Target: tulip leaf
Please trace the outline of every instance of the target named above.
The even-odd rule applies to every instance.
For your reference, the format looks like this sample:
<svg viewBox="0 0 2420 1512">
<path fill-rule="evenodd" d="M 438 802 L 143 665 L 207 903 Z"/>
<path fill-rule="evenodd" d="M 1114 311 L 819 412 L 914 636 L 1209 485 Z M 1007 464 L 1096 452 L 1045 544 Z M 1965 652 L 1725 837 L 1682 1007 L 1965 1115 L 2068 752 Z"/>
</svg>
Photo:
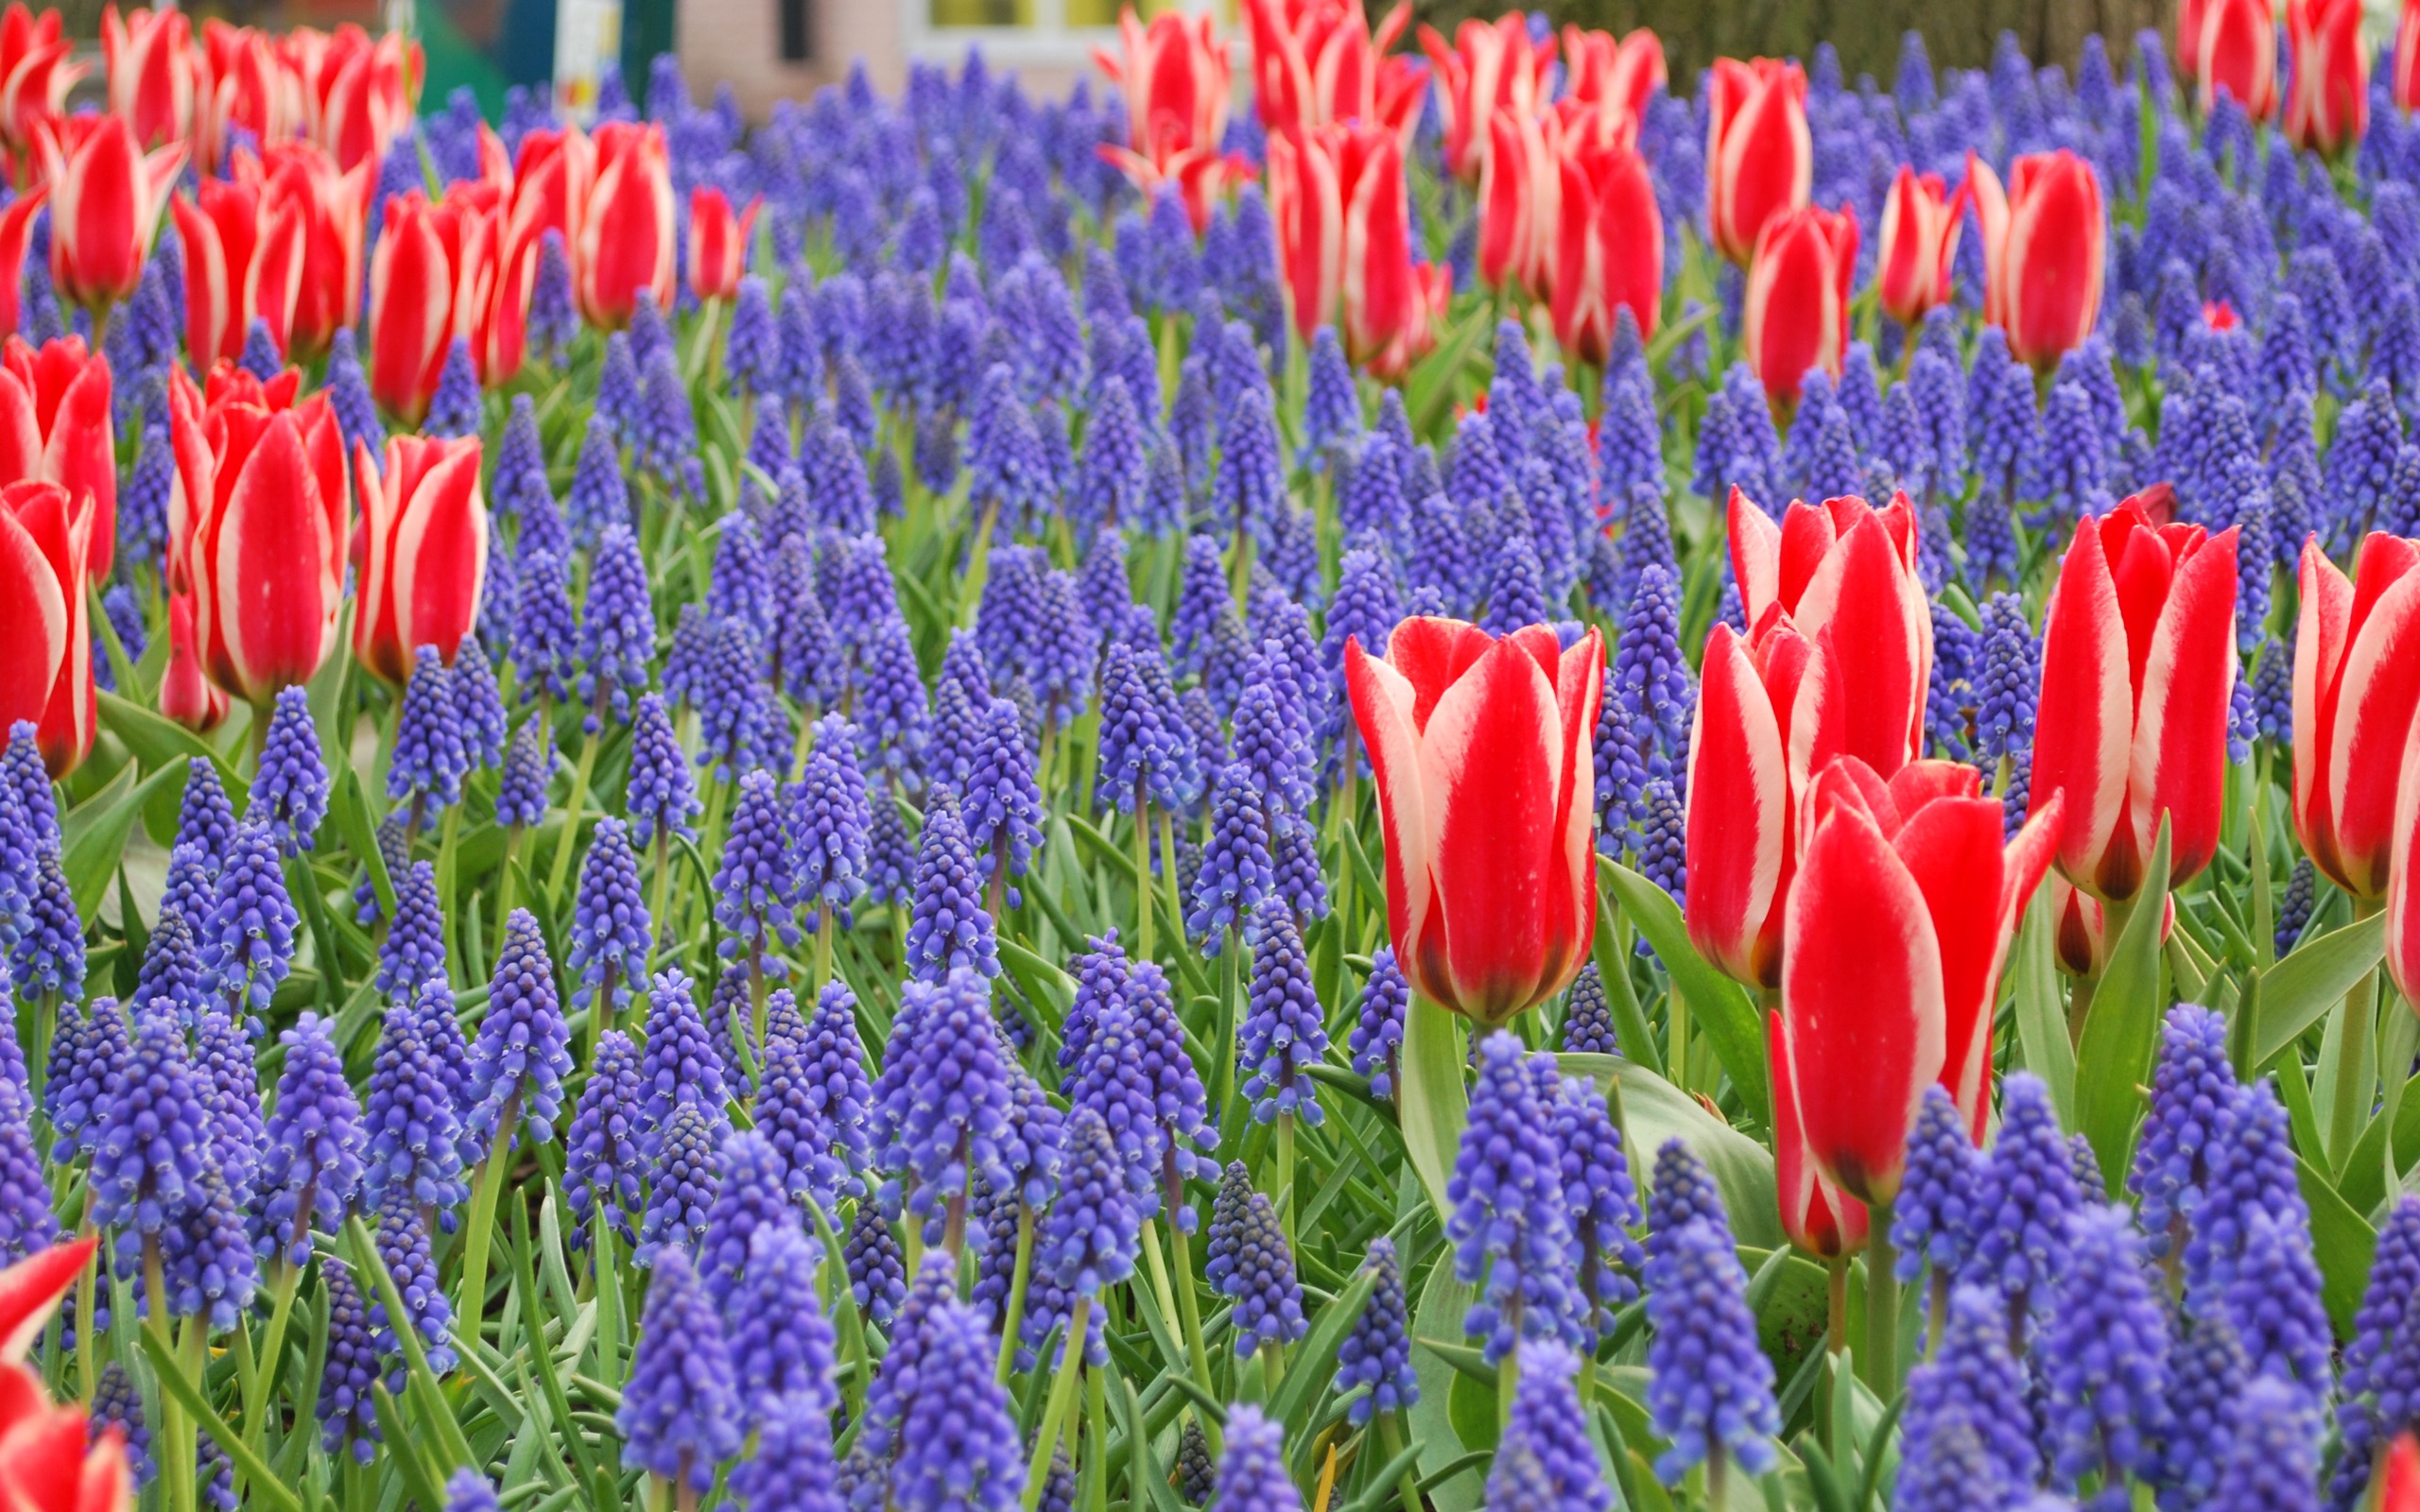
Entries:
<svg viewBox="0 0 2420 1512">
<path fill-rule="evenodd" d="M 2350 1336 L 2373 1261 L 2377 1238 L 2374 1228 L 2343 1197 L 2320 1168 L 2297 1157 L 2298 1184 L 2309 1210 L 2314 1258 L 2321 1271 L 2323 1302 L 2340 1337 Z"/>
<path fill-rule="evenodd" d="M 2037 888 L 2011 956 L 2014 1017 L 2020 1063 L 2044 1080 L 2062 1126 L 2075 1127 L 2075 1051 L 2067 1027 L 2053 943 L 2055 920 L 2047 889 Z"/>
<path fill-rule="evenodd" d="M 2169 823 L 2164 818 L 2143 882 L 2110 948 L 2108 964 L 2093 993 L 2078 1048 L 2077 1123 L 2094 1149 L 2106 1180 L 2121 1184 L 2130 1167 L 2133 1143 L 2145 1108 L 2140 1089 L 2149 1083 L 2167 998 L 2163 979 L 2162 932 L 2169 901 L 2171 840 Z"/>
<path fill-rule="evenodd" d="M 372 816 L 356 770 L 348 765 L 337 775 L 333 786 L 329 816 L 349 848 L 363 865 L 383 914 L 390 917 L 395 905 L 394 888 L 376 838 L 376 819 Z"/>
<path fill-rule="evenodd" d="M 2256 1020 L 2254 1026 L 2251 1073 L 2264 1071 L 2378 965 L 2384 951 L 2384 915 L 2380 913 L 2315 937 L 2308 936 L 2277 964 L 2260 974 Z"/>
<path fill-rule="evenodd" d="M 1760 1250 L 1773 1250 L 1787 1243 L 1779 1224 L 1773 1159 L 1764 1144 L 1720 1121 L 1697 1101 L 1646 1067 L 1614 1055 L 1565 1053 L 1556 1058 L 1564 1075 L 1589 1077 L 1607 1089 L 1619 1088 L 1616 1112 L 1632 1173 L 1643 1191 L 1651 1176 L 1655 1153 L 1669 1140 L 1682 1140 L 1703 1160 L 1717 1181 L 1739 1245 Z"/>
<path fill-rule="evenodd" d="M 1420 1387 L 1420 1398 L 1408 1414 L 1413 1441 L 1419 1448 L 1423 1481 L 1461 1458 L 1466 1449 L 1452 1410 L 1452 1386 L 1463 1374 L 1450 1360 L 1425 1346 L 1412 1349 L 1412 1361 Z M 1474 1296 L 1472 1287 L 1455 1280 L 1451 1253 L 1442 1253 L 1429 1270 L 1414 1311 L 1411 1332 L 1414 1339 L 1462 1342 L 1464 1319 Z M 1474 1469 L 1463 1469 L 1429 1489 L 1428 1502 L 1436 1512 L 1475 1512 L 1481 1503 L 1482 1480 Z M 1493 1430 L 1493 1394 L 1486 1426 Z"/>
<path fill-rule="evenodd" d="M 116 875 L 128 841 L 139 816 L 156 795 L 182 787 L 184 772 L 179 767 L 163 766 L 137 783 L 132 764 L 120 769 L 110 783 L 61 820 L 62 850 L 61 866 L 80 919 L 91 919 L 101 903 L 110 881 Z"/>
<path fill-rule="evenodd" d="M 1680 906 L 1661 886 L 1617 862 L 1599 856 L 1600 870 L 1624 913 L 1664 964 L 1676 992 L 1682 993 L 1712 1044 L 1717 1057 L 1747 1106 L 1752 1121 L 1760 1125 L 1768 1120 L 1767 1053 L 1761 1018 L 1742 988 L 1706 961 L 1690 942 Z"/>
<path fill-rule="evenodd" d="M 230 762 L 196 734 L 153 711 L 104 690 L 96 695 L 99 723 L 127 746 L 146 772 L 172 764 L 182 772 L 188 758 L 199 757 L 213 762 L 236 813 L 241 813 L 248 798 L 249 783 Z"/>
<path fill-rule="evenodd" d="M 1415 995 L 1408 1009 L 1398 1110 L 1407 1154 L 1441 1223 L 1451 1211 L 1445 1193 L 1469 1109 L 1464 1074 L 1467 1057 L 1460 1019 L 1426 998 Z"/>
</svg>

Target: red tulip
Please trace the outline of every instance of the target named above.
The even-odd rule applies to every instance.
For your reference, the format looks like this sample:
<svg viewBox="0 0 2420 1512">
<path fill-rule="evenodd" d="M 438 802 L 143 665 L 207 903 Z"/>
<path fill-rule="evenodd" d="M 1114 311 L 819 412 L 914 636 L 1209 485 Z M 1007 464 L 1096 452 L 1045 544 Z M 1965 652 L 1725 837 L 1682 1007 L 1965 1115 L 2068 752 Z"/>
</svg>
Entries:
<svg viewBox="0 0 2420 1512">
<path fill-rule="evenodd" d="M 6 745 L 6 731 L 20 719 L 38 725 L 37 741 L 54 775 L 64 775 L 89 751 L 95 728 L 86 582 L 91 534 L 90 517 L 76 518 L 63 489 L 34 479 L 0 488 L 0 624 L 11 651 L 0 675 L 0 746 Z"/>
<path fill-rule="evenodd" d="M 2074 886 L 2104 901 L 2127 901 L 2137 891 L 2163 816 L 2171 826 L 2170 879 L 2180 884 L 2202 870 L 2216 849 L 2221 816 L 2229 699 L 2236 671 L 2237 530 L 2212 537 L 2195 524 L 2157 525 L 2132 497 L 2100 518 L 2081 521 L 2048 603 L 2031 793 L 2035 811 L 2066 794 L 2056 864 Z"/>
<path fill-rule="evenodd" d="M 39 185 L 15 198 L 0 215 L 0 335 L 13 333 L 18 325 L 22 274 L 34 217 L 47 200 L 47 187 Z"/>
<path fill-rule="evenodd" d="M 2333 157 L 2360 139 L 2367 127 L 2369 57 L 2360 34 L 2363 15 L 2360 0 L 2288 0 L 2288 34 L 2291 59 L 2291 74 L 2284 121 L 2286 136 L 2297 147 Z"/>
<path fill-rule="evenodd" d="M 1358 729 L 1375 772 L 1384 831 L 1390 931 L 1398 960 L 1417 992 L 1483 1025 L 1495 1025 L 1567 986 L 1587 955 L 1595 919 L 1592 847 L 1593 769 L 1588 748 L 1603 689 L 1603 647 L 1595 629 L 1564 651 L 1550 627 L 1532 626 L 1499 639 L 1474 626 L 1442 618 L 1410 618 L 1395 627 L 1383 661 L 1348 641 L 1345 674 Z"/>
<path fill-rule="evenodd" d="M 1159 161 L 1187 149 L 1219 150 L 1223 141 L 1231 94 L 1229 52 L 1211 17 L 1172 9 L 1160 11 L 1146 26 L 1129 5 L 1119 20 L 1121 54 L 1095 49 L 1095 63 L 1124 91 L 1132 147 L 1146 160 Z"/>
<path fill-rule="evenodd" d="M 1267 135 L 1356 120 L 1382 125 L 1402 135 L 1415 124 L 1429 71 L 1415 60 L 1388 54 L 1410 20 L 1410 6 L 1398 2 L 1373 33 L 1358 0 L 1246 0 L 1242 9 L 1249 31 L 1255 109 Z"/>
<path fill-rule="evenodd" d="M 188 351 L 194 361 L 204 366 L 240 358 L 254 318 L 263 320 L 281 355 L 285 352 L 304 272 L 307 189 L 298 192 L 285 185 L 272 187 L 258 158 L 238 149 L 228 178 L 202 178 L 196 198 L 178 196 L 171 204 L 186 260 Z"/>
<path fill-rule="evenodd" d="M 233 143 L 233 129 L 241 127 L 261 148 L 297 136 L 302 124 L 304 108 L 301 81 L 272 36 L 254 28 L 238 26 L 213 18 L 203 22 L 200 87 L 195 116 L 195 157 L 198 163 L 212 168 L 222 163 Z"/>
<path fill-rule="evenodd" d="M 2420 1443 L 2410 1430 L 2398 1434 L 2388 1450 L 2377 1474 L 2378 1493 L 2375 1505 L 2369 1512 L 2420 1512 Z"/>
<path fill-rule="evenodd" d="M 234 396 L 205 404 L 180 369 L 170 371 L 171 433 L 179 478 L 171 501 L 170 589 L 194 594 L 195 645 L 204 675 L 227 694 L 262 706 L 282 687 L 307 681 L 336 645 L 347 546 L 346 466 L 331 403 L 323 391 L 290 408 L 271 409 Z"/>
<path fill-rule="evenodd" d="M 1839 681 L 1836 710 L 1826 708 L 1826 725 L 1837 719 L 1837 747 L 1887 776 L 1918 756 L 1933 655 L 1930 612 L 1916 565 L 1918 521 L 1904 493 L 1879 511 L 1856 496 L 1829 499 L 1820 507 L 1793 501 L 1779 524 L 1735 487 L 1729 498 L 1728 533 L 1733 567 L 1747 621 L 1754 627 L 1776 608 L 1809 642 L 1828 639 L 1832 669 Z"/>
<path fill-rule="evenodd" d="M 1561 201 L 1550 309 L 1558 342 L 1577 359 L 1600 367 L 1609 355 L 1616 309 L 1629 308 L 1642 337 L 1653 336 L 1659 322 L 1664 272 L 1664 232 L 1651 179 L 1643 159 L 1624 141 L 1600 146 L 1566 135 L 1560 163 Z"/>
<path fill-rule="evenodd" d="M 2105 269 L 2106 217 L 2099 177 L 2087 160 L 2065 148 L 2015 159 L 2006 189 L 1988 164 L 1969 151 L 1967 192 L 1976 207 L 1986 253 L 1985 319 L 2005 331 L 2012 353 L 2038 369 L 2048 369 L 2091 333 L 2099 318 Z"/>
<path fill-rule="evenodd" d="M 1846 351 L 1849 305 L 1858 231 L 1852 207 L 1832 212 L 1807 205 L 1767 220 L 1749 270 L 1742 330 L 1749 359 L 1771 398 L 1794 400 L 1806 370 L 1818 367 L 1838 378 Z"/>
<path fill-rule="evenodd" d="M 507 203 L 505 236 L 509 261 L 526 248 L 535 249 L 548 229 L 560 233 L 567 256 L 576 253 L 580 242 L 579 230 L 596 174 L 596 149 L 590 138 L 576 125 L 567 124 L 560 129 L 535 129 L 524 136 L 511 177 L 511 189 Z"/>
<path fill-rule="evenodd" d="M 91 518 L 90 573 L 95 580 L 106 576 L 113 562 L 116 484 L 112 371 L 106 355 L 89 352 L 81 339 L 71 336 L 47 343 L 38 351 L 13 336 L 0 350 L 0 483 L 43 478 L 64 488 L 74 515 Z"/>
<path fill-rule="evenodd" d="M 1526 287 L 1533 297 L 1543 297 L 1553 285 L 1553 265 L 1561 212 L 1560 128 L 1553 118 L 1503 111 L 1487 124 L 1491 146 L 1481 165 L 1478 218 L 1478 270 L 1482 282 L 1495 288 Z"/>
<path fill-rule="evenodd" d="M 416 647 L 432 644 L 448 664 L 476 620 L 488 561 L 489 520 L 480 486 L 480 443 L 476 436 L 446 440 L 397 435 L 387 439 L 383 472 L 365 445 L 357 446 L 354 474 L 360 483 L 363 512 L 355 541 L 357 593 L 353 641 L 354 654 L 365 668 L 399 686 L 410 673 Z"/>
<path fill-rule="evenodd" d="M 1435 70 L 1436 95 L 1443 120 L 1443 157 L 1448 171 L 1467 183 L 1477 183 L 1491 147 L 1490 123 L 1501 114 L 1524 120 L 1535 116 L 1547 97 L 1555 51 L 1554 41 L 1533 42 L 1523 15 L 1515 11 L 1490 23 L 1467 19 L 1459 26 L 1451 47 L 1435 29 L 1423 26 L 1419 39 Z"/>
<path fill-rule="evenodd" d="M 1564 99 L 1583 120 L 1589 136 L 1599 144 L 1633 139 L 1651 94 L 1668 81 L 1668 66 L 1659 37 L 1650 28 L 1638 27 L 1617 40 L 1609 33 L 1565 25 L 1562 33 L 1566 79 Z"/>
<path fill-rule="evenodd" d="M 1693 945 L 1717 968 L 1758 992 L 1770 992 L 1779 986 L 1781 934 L 1785 904 L 1795 869 L 1797 801 L 1813 765 L 1838 753 L 1839 718 L 1827 709 L 1840 683 L 1830 668 L 1832 643 L 1804 637 L 1776 608 L 1759 618 L 1746 638 L 1719 621 L 1710 632 L 1703 654 L 1702 687 L 1691 733 L 1685 820 L 1685 853 L 1689 894 L 1685 917 Z"/>
<path fill-rule="evenodd" d="M 1938 174 L 1918 175 L 1912 166 L 1900 165 L 1882 212 L 1876 279 L 1881 309 L 1904 324 L 1913 327 L 1931 309 L 1947 302 L 1952 293 L 1952 267 L 1962 222 L 1963 195 L 1947 195 Z"/>
<path fill-rule="evenodd" d="M 2299 614 L 2293 678 L 2293 818 L 2301 843 L 2318 870 L 2357 900 L 2376 901 L 2386 888 L 2400 758 L 2420 702 L 2420 658 L 2411 653 L 2420 616 L 2420 542 L 2375 532 L 2363 541 L 2350 579 L 2326 558 L 2314 536 L 2305 542 L 2299 572 Z"/>
<path fill-rule="evenodd" d="M 185 142 L 192 130 L 196 99 L 198 64 L 192 49 L 191 21 L 182 10 L 138 9 L 121 16 L 114 3 L 104 7 L 101 34 L 110 112 L 128 119 L 139 146 L 147 149 Z"/>
<path fill-rule="evenodd" d="M 341 172 L 329 153 L 316 143 L 300 142 L 276 146 L 267 153 L 268 193 L 264 199 L 290 207 L 300 226 L 301 261 L 287 338 L 289 349 L 296 356 L 316 357 L 330 348 L 337 330 L 357 323 L 365 266 L 368 214 L 375 182 L 375 164 L 366 160 Z"/>
<path fill-rule="evenodd" d="M 230 711 L 229 696 L 203 675 L 197 644 L 195 600 L 190 593 L 170 593 L 168 603 L 170 651 L 160 680 L 160 712 L 167 718 L 198 732 L 207 732 L 222 723 Z"/>
<path fill-rule="evenodd" d="M 1802 807 L 1800 870 L 1788 902 L 1779 1026 L 1809 1158 L 1817 1170 L 1850 1195 L 1873 1206 L 1895 1201 L 1904 1169 L 1906 1142 L 1926 1088 L 1938 1083 L 1953 1096 L 1979 1142 L 1989 1107 L 1992 1017 L 2002 964 L 2024 909 L 2048 865 L 2061 818 L 2055 797 L 2003 848 L 2001 805 L 1980 793 L 1979 773 L 1962 763 L 1911 762 L 1887 782 L 1856 758 L 1841 758 L 1819 773 Z"/>
<path fill-rule="evenodd" d="M 2198 71 L 2199 42 L 2208 0 L 2179 0 L 2174 37 L 2173 70 L 2178 79 L 2187 84 L 2194 83 Z"/>
<path fill-rule="evenodd" d="M 1812 181 L 1812 143 L 1805 108 L 1806 82 L 1800 66 L 1761 58 L 1751 63 L 1718 58 L 1710 76 L 1710 125 L 1705 164 L 1708 198 L 1707 221 L 1715 249 L 1737 265 L 1748 266 L 1767 223 L 1809 204 Z"/>
<path fill-rule="evenodd" d="M 1819 1169 L 1809 1156 L 1788 1053 L 1789 1042 L 1779 1011 L 1769 1011 L 1767 1040 L 1773 1124 L 1775 1177 L 1783 1228 L 1793 1244 L 1821 1258 L 1834 1259 L 1862 1251 L 1869 1238 L 1869 1213 L 1864 1204 L 1845 1194 Z"/>
<path fill-rule="evenodd" d="M 13 0 L 0 16 L 0 144 L 21 163 L 37 144 L 43 126 L 56 123 L 63 114 L 67 94 L 85 70 L 72 62 L 73 44 L 63 37 L 60 12 L 45 7 L 39 18 L 18 0 Z"/>
<path fill-rule="evenodd" d="M 388 30 L 373 42 L 360 26 L 348 23 L 326 34 L 301 27 L 287 34 L 287 50 L 301 79 L 307 131 L 344 172 L 368 163 L 373 175 L 396 135 L 410 123 L 424 62 L 421 46 L 399 30 Z"/>
<path fill-rule="evenodd" d="M 642 289 L 651 294 L 660 309 L 670 310 L 675 287 L 675 211 L 665 134 L 662 126 L 609 122 L 595 132 L 596 174 L 582 214 L 574 266 L 579 301 L 587 320 L 605 330 L 620 329 L 628 323 Z"/>
<path fill-rule="evenodd" d="M 2059 970 L 2073 976 L 2097 978 L 2107 965 L 2109 946 L 2106 912 L 2100 901 L 2079 891 L 2054 871 L 2043 883 L 2053 923 L 2054 960 Z M 2160 939 L 2164 948 L 2173 930 L 2175 904 L 2171 894 L 2163 918 Z"/>
<path fill-rule="evenodd" d="M 61 299 L 95 309 L 130 297 L 139 282 L 167 195 L 187 156 L 182 144 L 160 148 L 147 156 L 139 152 L 131 128 L 120 116 L 79 116 L 44 123 L 38 134 L 44 177 L 50 187 L 52 278 Z"/>
<path fill-rule="evenodd" d="M 2396 31 L 2392 57 L 2392 97 L 2398 110 L 2408 116 L 2420 102 L 2420 0 L 2404 0 Z"/>
<path fill-rule="evenodd" d="M 1450 294 L 1450 274 L 1442 267 L 1411 261 L 1408 192 L 1400 143 L 1395 134 L 1374 124 L 1356 123 L 1272 138 L 1269 146 L 1270 209 L 1296 330 L 1306 339 L 1322 323 L 1340 323 L 1350 355 L 1385 380 L 1398 379 L 1433 346 Z"/>
<path fill-rule="evenodd" d="M 691 291 L 700 301 L 735 298 L 744 272 L 749 244 L 762 198 L 752 199 L 745 209 L 735 214 L 722 191 L 717 187 L 702 185 L 692 190 L 688 243 L 688 269 Z"/>
<path fill-rule="evenodd" d="M 500 300 L 497 257 L 501 218 L 492 189 L 477 183 L 457 183 L 434 205 L 418 190 L 407 190 L 389 200 L 372 263 L 370 387 L 381 404 L 414 421 L 424 415 L 441 379 L 448 346 L 456 335 L 469 337 L 475 359 L 492 358 L 499 312 L 515 327 L 526 309 L 526 293 L 508 289 Z M 483 362 L 483 382 L 502 376 Z M 517 339 L 511 353 L 517 363 Z"/>
<path fill-rule="evenodd" d="M 2204 0 L 2196 8 L 2198 29 L 2188 37 L 2183 30 L 2180 17 L 2179 49 L 2192 48 L 2196 61 L 2190 77 L 2197 84 L 2199 109 L 2209 112 L 2222 89 L 2256 121 L 2269 120 L 2275 109 L 2277 51 L 2274 14 L 2269 0 Z"/>
<path fill-rule="evenodd" d="M 93 1435 L 80 1403 L 52 1404 L 40 1376 L 25 1364 L 64 1294 L 86 1265 L 99 1241 L 89 1236 L 42 1249 L 0 1272 L 0 1505 L 27 1512 L 131 1512 L 133 1489 L 121 1430 L 113 1425 Z"/>
</svg>

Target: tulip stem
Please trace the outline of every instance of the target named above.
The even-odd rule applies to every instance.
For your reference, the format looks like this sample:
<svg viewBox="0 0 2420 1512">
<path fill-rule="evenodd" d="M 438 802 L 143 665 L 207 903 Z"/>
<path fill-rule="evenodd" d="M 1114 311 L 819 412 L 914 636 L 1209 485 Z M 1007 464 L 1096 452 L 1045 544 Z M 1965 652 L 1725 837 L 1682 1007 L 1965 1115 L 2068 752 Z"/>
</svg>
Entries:
<svg viewBox="0 0 2420 1512">
<path fill-rule="evenodd" d="M 1135 786 L 1134 857 L 1136 868 L 1137 924 L 1135 960 L 1150 960 L 1154 952 L 1153 892 L 1150 838 L 1150 814 L 1145 781 L 1138 777 Z"/>
<path fill-rule="evenodd" d="M 1865 1259 L 1867 1273 L 1866 1349 L 1858 1364 L 1862 1377 L 1879 1399 L 1889 1400 L 1895 1382 L 1897 1355 L 1898 1289 L 1894 1266 L 1895 1257 L 1889 1239 L 1893 1211 L 1891 1203 L 1869 1204 L 1869 1240 Z"/>
<path fill-rule="evenodd" d="M 1827 1259 L 1827 1326 L 1825 1345 L 1827 1353 L 1837 1356 L 1847 1346 L 1847 1311 L 1849 1258 L 1845 1253 Z"/>
<path fill-rule="evenodd" d="M 2375 967 L 2360 977 L 2341 1002 L 2342 1021 L 2337 1039 L 2334 1074 L 2325 1149 L 2331 1167 L 2342 1171 L 2375 1103 L 2375 1074 L 2395 1074 L 2383 1065 L 2372 1066 L 2377 1051 L 2375 1040 L 2379 972 Z M 2353 911 L 2357 922 L 2377 912 L 2381 905 L 2375 900 L 2356 900 Z"/>
</svg>

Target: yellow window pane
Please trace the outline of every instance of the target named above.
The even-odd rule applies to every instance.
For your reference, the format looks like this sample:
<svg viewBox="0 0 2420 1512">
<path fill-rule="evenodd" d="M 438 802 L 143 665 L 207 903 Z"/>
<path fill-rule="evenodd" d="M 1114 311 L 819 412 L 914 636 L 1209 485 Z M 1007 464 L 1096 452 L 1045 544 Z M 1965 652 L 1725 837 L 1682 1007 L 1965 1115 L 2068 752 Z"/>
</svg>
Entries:
<svg viewBox="0 0 2420 1512">
<path fill-rule="evenodd" d="M 930 23 L 936 27 L 997 26 L 1027 26 L 1033 23 L 1033 0 L 930 0 Z"/>
</svg>

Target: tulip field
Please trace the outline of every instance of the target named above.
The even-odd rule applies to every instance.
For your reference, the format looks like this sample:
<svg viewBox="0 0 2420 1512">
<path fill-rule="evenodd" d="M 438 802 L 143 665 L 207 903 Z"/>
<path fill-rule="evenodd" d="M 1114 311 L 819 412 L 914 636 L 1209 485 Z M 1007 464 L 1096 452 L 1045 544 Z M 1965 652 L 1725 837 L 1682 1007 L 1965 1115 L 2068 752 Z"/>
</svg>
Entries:
<svg viewBox="0 0 2420 1512">
<path fill-rule="evenodd" d="M 1846 78 L 1833 51 L 1675 72 L 1659 43 L 1511 16 L 1440 32 L 1354 0 L 1251 0 L 1126 19 L 1072 92 L 1045 93 L 970 54 L 880 90 L 864 70 L 754 121 L 661 58 L 578 122 L 517 89 L 499 118 L 426 94 L 413 41 L 107 9 L 97 49 L 18 3 L 0 21 L 0 1512 L 2420 1512 L 2420 0 L 2388 34 L 2341 1 L 2185 0 L 2170 37 L 2087 39 L 2079 62 L 1936 69 L 1911 33 L 1891 78 Z"/>
</svg>

